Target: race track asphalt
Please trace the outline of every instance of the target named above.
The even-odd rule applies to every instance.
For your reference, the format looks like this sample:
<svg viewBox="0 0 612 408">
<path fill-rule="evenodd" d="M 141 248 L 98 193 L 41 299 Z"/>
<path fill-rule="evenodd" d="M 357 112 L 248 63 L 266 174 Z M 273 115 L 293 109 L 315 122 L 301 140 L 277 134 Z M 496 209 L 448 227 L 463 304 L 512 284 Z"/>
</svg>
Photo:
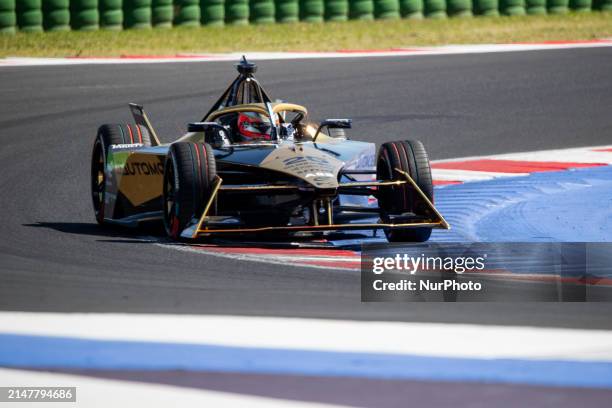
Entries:
<svg viewBox="0 0 612 408">
<path fill-rule="evenodd" d="M 612 304 L 546 304 L 542 303 L 506 304 L 360 304 L 359 274 L 330 270 L 293 268 L 259 263 L 253 264 L 172 250 L 138 239 L 143 233 L 98 227 L 94 222 L 89 193 L 89 163 L 92 142 L 99 124 L 130 121 L 127 102 L 142 102 L 165 142 L 185 132 L 187 122 L 198 120 L 236 75 L 231 63 L 221 62 L 192 63 L 1 68 L 0 73 L 0 292 L 0 309 L 30 311 L 228 314 L 378 320 L 393 320 L 595 328 L 612 328 Z M 612 133 L 612 49 L 587 49 L 465 55 L 260 62 L 258 77 L 273 97 L 306 105 L 314 118 L 353 117 L 352 138 L 378 142 L 416 137 L 425 143 L 433 159 L 590 145 L 610 144 Z"/>
</svg>

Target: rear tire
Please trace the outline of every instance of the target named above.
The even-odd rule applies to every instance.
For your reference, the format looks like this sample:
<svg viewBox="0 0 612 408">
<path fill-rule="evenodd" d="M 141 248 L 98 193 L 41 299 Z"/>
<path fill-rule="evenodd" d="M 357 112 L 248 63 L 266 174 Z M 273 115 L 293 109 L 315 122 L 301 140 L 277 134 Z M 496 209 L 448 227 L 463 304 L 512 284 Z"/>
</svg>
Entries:
<svg viewBox="0 0 612 408">
<path fill-rule="evenodd" d="M 168 236 L 174 239 L 179 239 L 182 231 L 195 219 L 199 219 L 210 198 L 214 181 L 216 177 L 216 164 L 212 148 L 207 144 L 184 142 L 178 142 L 171 145 L 166 158 L 164 170 L 163 203 L 164 225 Z M 210 208 L 209 214 L 214 213 L 214 208 Z"/>
<path fill-rule="evenodd" d="M 103 224 L 105 215 L 104 211 L 106 184 L 106 177 L 105 170 L 106 166 L 107 154 L 111 145 L 120 144 L 132 144 L 139 143 L 148 146 L 152 145 L 148 131 L 144 127 L 133 124 L 105 124 L 99 127 L 94 143 L 91 162 L 91 188 L 94 211 L 96 220 L 99 224 Z"/>
<path fill-rule="evenodd" d="M 379 151 L 377 161 L 377 179 L 382 180 L 405 180 L 404 176 L 395 169 L 399 169 L 409 174 L 419 187 L 432 202 L 434 198 L 433 185 L 429 161 L 425 148 L 420 141 L 409 140 L 383 143 Z M 383 221 L 389 221 L 389 215 L 399 215 L 405 213 L 412 213 L 419 215 L 427 214 L 427 207 L 418 193 L 408 183 L 397 186 L 381 187 L 378 194 L 379 207 Z M 385 229 L 385 234 L 389 242 L 424 242 L 428 240 L 432 232 L 432 227 L 419 227 L 421 228 Z"/>
</svg>

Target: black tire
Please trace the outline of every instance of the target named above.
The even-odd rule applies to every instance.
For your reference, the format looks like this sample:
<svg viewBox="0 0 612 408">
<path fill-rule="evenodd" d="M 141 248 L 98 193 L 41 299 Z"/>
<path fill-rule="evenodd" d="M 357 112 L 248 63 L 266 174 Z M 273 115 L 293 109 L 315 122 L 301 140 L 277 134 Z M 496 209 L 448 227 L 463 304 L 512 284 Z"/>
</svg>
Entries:
<svg viewBox="0 0 612 408">
<path fill-rule="evenodd" d="M 377 179 L 382 180 L 402 180 L 406 178 L 394 169 L 399 169 L 409 174 L 432 203 L 434 198 L 434 193 L 429 160 L 425 148 L 420 141 L 409 140 L 384 143 L 379 150 L 377 161 Z M 397 215 L 405 213 L 413 213 L 417 215 L 422 215 L 428 212 L 425 202 L 410 185 L 404 184 L 399 186 L 381 187 L 377 196 L 383 220 L 387 221 L 390 215 Z M 428 240 L 431 234 L 432 227 L 421 227 L 423 228 L 386 229 L 385 234 L 389 242 L 424 242 Z"/>
<path fill-rule="evenodd" d="M 95 218 L 99 224 L 104 224 L 104 205 L 106 182 L 104 170 L 106 165 L 107 153 L 110 145 L 119 144 L 130 144 L 139 143 L 147 146 L 151 145 L 150 137 L 148 131 L 144 127 L 133 124 L 105 124 L 99 127 L 94 143 L 91 162 L 91 189 Z"/>
<path fill-rule="evenodd" d="M 168 236 L 174 239 L 179 239 L 181 231 L 188 226 L 194 218 L 199 219 L 210 197 L 216 175 L 216 164 L 212 148 L 207 144 L 184 142 L 178 142 L 171 145 L 166 158 L 164 170 L 163 201 L 164 225 Z M 209 210 L 209 214 L 214 214 L 214 207 Z"/>
</svg>

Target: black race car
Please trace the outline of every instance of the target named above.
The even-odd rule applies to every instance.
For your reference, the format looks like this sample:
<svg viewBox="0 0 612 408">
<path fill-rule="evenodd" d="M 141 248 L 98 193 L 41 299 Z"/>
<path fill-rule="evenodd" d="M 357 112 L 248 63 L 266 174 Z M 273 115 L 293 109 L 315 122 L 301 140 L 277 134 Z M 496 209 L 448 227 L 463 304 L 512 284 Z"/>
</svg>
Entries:
<svg viewBox="0 0 612 408">
<path fill-rule="evenodd" d="M 330 231 L 382 229 L 391 242 L 422 242 L 429 238 L 432 228 L 450 228 L 433 204 L 433 186 L 427 153 L 421 142 L 412 140 L 383 143 L 378 151 L 373 143 L 349 140 L 345 130 L 352 127 L 349 119 L 330 119 L 317 123 L 309 122 L 306 107 L 289 103 L 274 103 L 254 76 L 257 66 L 243 58 L 237 66 L 239 75 L 200 121 L 188 124 L 186 133 L 170 144 L 162 144 L 141 105 L 129 104 L 136 124 L 104 124 L 99 129 L 94 143 L 91 167 L 92 198 L 96 218 L 99 223 L 135 225 L 145 221 L 162 220 L 169 237 L 190 239 L 270 233 L 285 235 L 314 235 Z"/>
</svg>

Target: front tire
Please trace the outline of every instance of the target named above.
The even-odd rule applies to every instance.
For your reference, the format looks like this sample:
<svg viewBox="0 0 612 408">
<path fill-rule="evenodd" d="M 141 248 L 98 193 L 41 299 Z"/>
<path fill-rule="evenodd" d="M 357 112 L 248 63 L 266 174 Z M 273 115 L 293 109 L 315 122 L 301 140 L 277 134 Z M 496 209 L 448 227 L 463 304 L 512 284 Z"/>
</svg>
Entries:
<svg viewBox="0 0 612 408">
<path fill-rule="evenodd" d="M 106 175 L 105 171 L 108 153 L 111 145 L 124 144 L 133 144 L 137 143 L 146 146 L 151 146 L 151 141 L 148 131 L 144 127 L 133 124 L 105 124 L 99 127 L 94 143 L 91 162 L 91 193 L 96 221 L 100 224 L 104 224 L 105 212 L 104 214 L 106 185 Z"/>
<path fill-rule="evenodd" d="M 421 141 L 411 140 L 384 143 L 379 150 L 377 161 L 377 176 L 379 180 L 405 180 L 404 176 L 395 169 L 407 172 L 432 203 L 434 198 L 434 193 L 429 160 L 425 149 Z M 398 186 L 380 187 L 378 195 L 379 206 L 383 221 L 388 222 L 391 215 L 400 215 L 406 213 L 412 213 L 416 215 L 422 215 L 427 212 L 427 208 L 422 199 L 410 184 L 403 184 Z M 424 242 L 428 240 L 432 232 L 432 227 L 420 227 L 418 228 L 392 229 L 385 229 L 385 234 L 389 242 Z"/>
<path fill-rule="evenodd" d="M 207 144 L 184 142 L 178 142 L 171 145 L 167 155 L 164 168 L 163 205 L 164 225 L 168 236 L 174 239 L 179 239 L 182 231 L 195 219 L 199 219 L 212 193 L 213 184 L 216 177 L 216 164 L 212 148 Z M 214 209 L 210 208 L 209 213 L 213 213 Z"/>
</svg>

